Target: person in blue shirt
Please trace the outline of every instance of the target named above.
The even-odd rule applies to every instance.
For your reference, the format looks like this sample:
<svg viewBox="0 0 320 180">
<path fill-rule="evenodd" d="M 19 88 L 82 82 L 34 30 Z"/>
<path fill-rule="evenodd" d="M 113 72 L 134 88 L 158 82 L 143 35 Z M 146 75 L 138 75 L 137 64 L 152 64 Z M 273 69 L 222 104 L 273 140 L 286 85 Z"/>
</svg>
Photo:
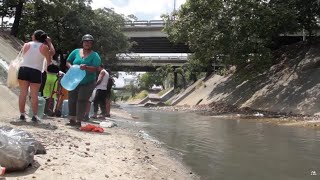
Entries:
<svg viewBox="0 0 320 180">
<path fill-rule="evenodd" d="M 80 69 L 86 71 L 86 75 L 80 83 L 75 90 L 69 91 L 68 99 L 69 113 L 69 122 L 67 125 L 78 127 L 81 127 L 81 121 L 83 121 L 87 103 L 95 87 L 97 74 L 101 61 L 100 57 L 98 53 L 92 50 L 94 41 L 93 35 L 87 34 L 82 37 L 82 44 L 83 48 L 76 49 L 71 52 L 67 59 L 67 63 L 66 64 L 69 69 L 73 65 L 80 65 Z"/>
</svg>

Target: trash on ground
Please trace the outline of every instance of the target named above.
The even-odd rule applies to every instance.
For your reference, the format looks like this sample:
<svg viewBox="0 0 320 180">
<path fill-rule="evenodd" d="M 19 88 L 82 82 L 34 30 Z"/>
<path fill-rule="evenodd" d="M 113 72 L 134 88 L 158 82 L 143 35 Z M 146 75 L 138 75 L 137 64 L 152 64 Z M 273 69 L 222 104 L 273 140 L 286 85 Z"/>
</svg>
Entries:
<svg viewBox="0 0 320 180">
<path fill-rule="evenodd" d="M 96 132 L 103 133 L 104 131 L 105 130 L 101 127 L 96 126 L 91 124 L 87 124 L 87 125 L 80 128 L 81 131 L 92 132 Z"/>
<path fill-rule="evenodd" d="M 102 122 L 99 124 L 101 127 L 108 128 L 116 127 L 117 125 L 117 124 L 111 121 L 104 121 L 106 122 Z"/>
<path fill-rule="evenodd" d="M 40 154 L 46 153 L 44 148 L 41 143 L 35 140 L 32 135 L 25 131 L 16 129 L 6 126 L 0 128 L 0 165 L 5 168 L 6 171 L 20 171 L 26 169 L 34 160 L 34 155 L 38 153 Z"/>
</svg>

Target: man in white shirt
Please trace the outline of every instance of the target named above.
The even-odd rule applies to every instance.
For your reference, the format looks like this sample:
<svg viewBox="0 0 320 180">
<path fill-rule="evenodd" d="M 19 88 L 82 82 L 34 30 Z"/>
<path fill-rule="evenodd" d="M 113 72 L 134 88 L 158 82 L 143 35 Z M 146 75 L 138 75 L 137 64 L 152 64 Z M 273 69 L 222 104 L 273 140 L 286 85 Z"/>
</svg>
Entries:
<svg viewBox="0 0 320 180">
<path fill-rule="evenodd" d="M 109 77 L 109 73 L 105 70 L 103 65 L 100 65 L 100 69 L 99 67 L 100 72 L 96 83 L 96 92 L 95 97 L 93 101 L 94 109 L 94 113 L 92 117 L 93 118 L 97 118 L 97 114 L 100 106 L 102 117 L 106 117 L 106 104 L 107 92 L 107 88 Z"/>
</svg>

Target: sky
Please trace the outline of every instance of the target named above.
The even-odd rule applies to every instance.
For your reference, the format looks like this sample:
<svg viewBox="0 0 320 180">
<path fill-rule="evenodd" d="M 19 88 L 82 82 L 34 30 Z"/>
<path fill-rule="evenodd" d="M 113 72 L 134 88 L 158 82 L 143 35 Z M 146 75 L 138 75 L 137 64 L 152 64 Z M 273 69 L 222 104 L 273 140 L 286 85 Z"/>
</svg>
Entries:
<svg viewBox="0 0 320 180">
<path fill-rule="evenodd" d="M 127 15 L 133 14 L 134 15 L 139 19 L 137 20 L 161 20 L 161 15 L 164 14 L 170 13 L 173 11 L 174 7 L 174 0 L 93 0 L 91 5 L 93 9 L 101 8 L 105 7 L 109 8 L 113 8 L 116 13 Z M 124 84 L 123 78 L 132 78 L 131 74 L 130 76 L 125 74 L 127 73 L 121 72 L 119 77 L 115 82 L 117 87 L 122 87 Z M 179 7 L 187 0 L 176 0 L 176 8 L 179 9 Z"/>
<path fill-rule="evenodd" d="M 139 18 L 137 19 L 140 20 L 160 20 L 162 14 L 170 13 L 173 11 L 174 7 L 174 0 L 93 0 L 91 5 L 93 9 L 101 8 L 105 7 L 110 8 L 114 8 L 115 12 L 126 15 L 128 15 L 132 14 Z M 187 0 L 176 0 L 176 7 L 177 9 Z"/>
</svg>

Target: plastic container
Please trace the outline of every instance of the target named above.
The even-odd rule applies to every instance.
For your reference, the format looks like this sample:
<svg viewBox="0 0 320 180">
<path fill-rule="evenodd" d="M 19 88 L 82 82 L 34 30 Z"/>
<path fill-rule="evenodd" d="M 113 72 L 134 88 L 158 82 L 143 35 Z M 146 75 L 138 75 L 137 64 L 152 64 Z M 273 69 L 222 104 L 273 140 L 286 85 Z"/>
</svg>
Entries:
<svg viewBox="0 0 320 180">
<path fill-rule="evenodd" d="M 45 98 L 44 98 L 39 95 L 41 95 L 39 92 L 38 101 L 38 112 L 37 114 L 40 119 L 42 119 L 44 115 L 44 113 L 46 102 Z M 31 102 L 30 100 L 29 116 L 30 117 L 34 116 L 33 115 L 32 107 Z"/>
<path fill-rule="evenodd" d="M 81 70 L 79 65 L 73 65 L 67 72 L 63 77 L 61 80 L 61 83 L 62 87 L 69 91 L 71 91 L 75 89 L 83 79 L 85 76 L 87 71 Z"/>
<path fill-rule="evenodd" d="M 62 104 L 61 116 L 63 117 L 67 117 L 69 113 L 68 106 L 68 100 L 64 100 Z"/>
<path fill-rule="evenodd" d="M 93 103 L 94 105 L 93 101 L 90 106 L 89 117 L 93 116 L 94 112 L 94 107 Z"/>
<path fill-rule="evenodd" d="M 4 176 L 6 169 L 4 166 L 3 168 L 0 164 L 0 176 Z"/>
</svg>

